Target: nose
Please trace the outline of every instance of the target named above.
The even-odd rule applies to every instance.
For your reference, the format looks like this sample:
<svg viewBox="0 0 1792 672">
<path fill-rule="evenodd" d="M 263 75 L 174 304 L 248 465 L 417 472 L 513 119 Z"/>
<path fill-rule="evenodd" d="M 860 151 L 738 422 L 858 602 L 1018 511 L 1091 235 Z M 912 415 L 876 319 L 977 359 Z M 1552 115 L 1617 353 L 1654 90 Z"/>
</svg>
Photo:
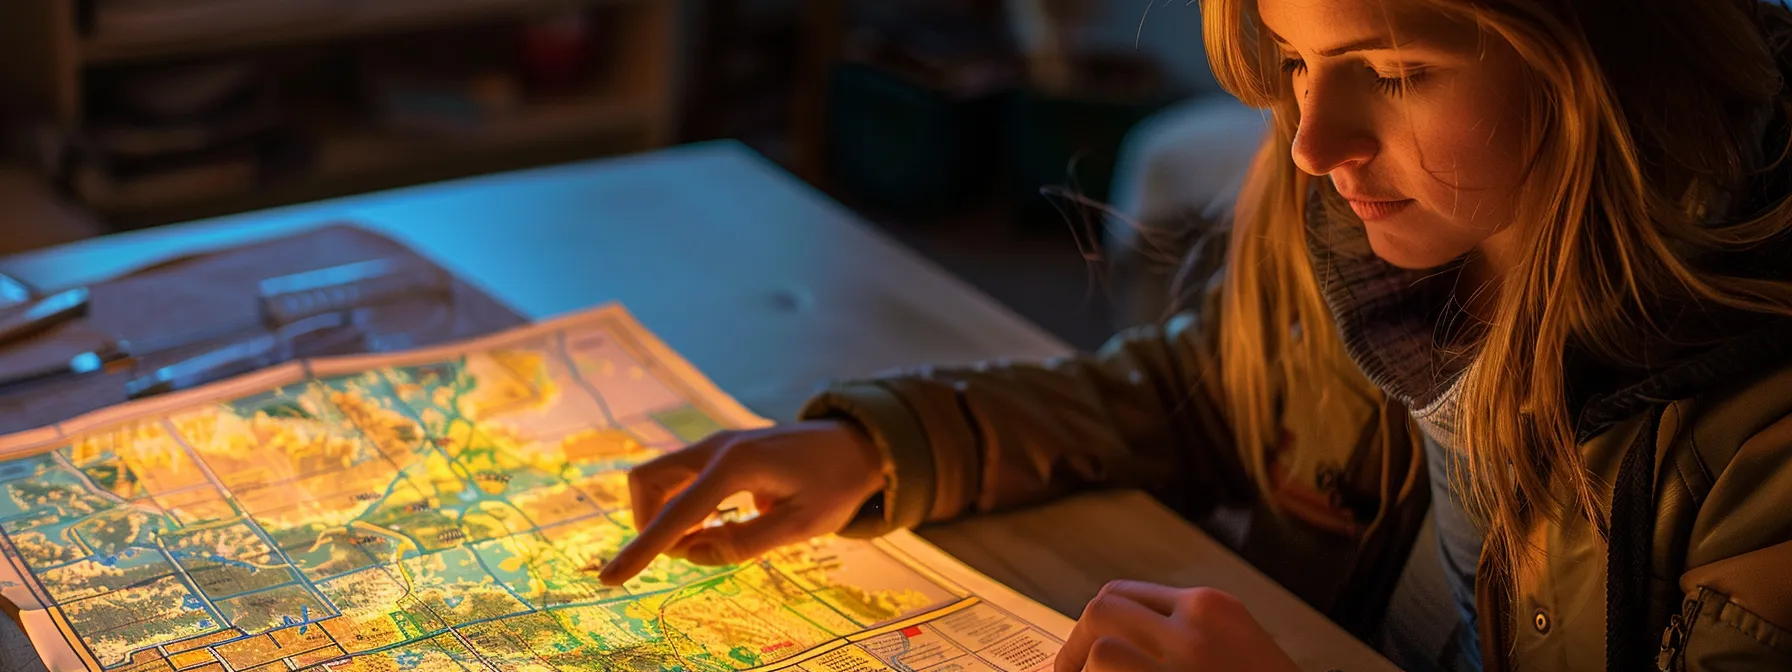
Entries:
<svg viewBox="0 0 1792 672">
<path fill-rule="evenodd" d="M 1292 146 L 1292 158 L 1297 167 L 1312 176 L 1326 175 L 1342 167 L 1367 162 L 1375 156 L 1379 148 L 1379 143 L 1366 122 L 1367 114 L 1355 97 L 1335 86 L 1326 86 L 1317 78 L 1309 78 L 1307 90 L 1302 93 L 1299 107 L 1301 116 Z"/>
</svg>

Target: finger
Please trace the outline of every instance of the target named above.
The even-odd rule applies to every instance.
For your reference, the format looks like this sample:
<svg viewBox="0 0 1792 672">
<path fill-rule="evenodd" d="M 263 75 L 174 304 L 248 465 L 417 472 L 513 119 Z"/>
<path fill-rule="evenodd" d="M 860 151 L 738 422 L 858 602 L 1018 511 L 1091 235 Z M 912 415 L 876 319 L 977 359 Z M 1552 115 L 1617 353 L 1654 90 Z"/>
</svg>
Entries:
<svg viewBox="0 0 1792 672">
<path fill-rule="evenodd" d="M 738 488 L 742 472 L 737 468 L 731 468 L 715 460 L 690 486 L 671 498 L 660 512 L 639 532 L 637 537 L 622 549 L 604 567 L 599 576 L 600 581 L 608 585 L 619 585 L 635 575 L 713 513 L 719 503 Z"/>
<path fill-rule="evenodd" d="M 1194 588 L 1180 593 L 1176 602 L 1177 609 L 1173 616 L 1181 621 L 1195 624 L 1199 626 L 1222 626 L 1256 622 L 1248 610 L 1236 597 L 1222 590 L 1211 588 Z"/>
<path fill-rule="evenodd" d="M 728 565 L 749 561 L 782 546 L 816 536 L 813 521 L 807 520 L 800 508 L 773 505 L 764 513 L 748 521 L 725 524 L 696 531 L 677 542 L 678 549 L 688 561 L 701 565 Z"/>
<path fill-rule="evenodd" d="M 1157 672 L 1163 669 L 1163 664 L 1142 649 L 1117 638 L 1104 638 L 1096 641 L 1092 647 L 1085 669 L 1091 672 Z"/>
<path fill-rule="evenodd" d="M 1173 634 L 1173 626 L 1167 617 L 1117 592 L 1104 591 L 1089 603 L 1060 650 L 1055 665 L 1055 672 L 1076 672 L 1087 668 L 1096 642 L 1105 639 L 1117 639 L 1138 647 L 1152 655 L 1162 655 L 1162 642 L 1169 640 Z"/>
<path fill-rule="evenodd" d="M 1108 583 L 1102 588 L 1102 593 L 1111 593 L 1120 595 L 1140 604 L 1164 616 L 1169 616 L 1175 613 L 1178 602 L 1178 596 L 1184 591 L 1171 587 L 1147 582 L 1121 580 Z"/>
<path fill-rule="evenodd" d="M 683 449 L 670 452 L 633 467 L 628 474 L 632 518 L 637 530 L 646 526 L 657 514 L 667 499 L 690 484 L 710 461 L 721 444 L 720 436 L 713 436 Z"/>
</svg>

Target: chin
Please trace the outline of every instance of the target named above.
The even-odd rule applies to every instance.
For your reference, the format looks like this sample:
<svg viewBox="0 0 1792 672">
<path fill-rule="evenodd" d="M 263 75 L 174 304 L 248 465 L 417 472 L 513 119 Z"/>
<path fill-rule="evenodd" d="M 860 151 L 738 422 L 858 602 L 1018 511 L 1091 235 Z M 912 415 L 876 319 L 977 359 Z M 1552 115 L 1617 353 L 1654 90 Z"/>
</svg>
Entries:
<svg viewBox="0 0 1792 672">
<path fill-rule="evenodd" d="M 1436 268 L 1449 264 L 1467 251 L 1458 251 L 1396 235 L 1376 223 L 1365 223 L 1365 229 L 1372 252 L 1386 263 L 1405 270 L 1423 270 Z"/>
</svg>

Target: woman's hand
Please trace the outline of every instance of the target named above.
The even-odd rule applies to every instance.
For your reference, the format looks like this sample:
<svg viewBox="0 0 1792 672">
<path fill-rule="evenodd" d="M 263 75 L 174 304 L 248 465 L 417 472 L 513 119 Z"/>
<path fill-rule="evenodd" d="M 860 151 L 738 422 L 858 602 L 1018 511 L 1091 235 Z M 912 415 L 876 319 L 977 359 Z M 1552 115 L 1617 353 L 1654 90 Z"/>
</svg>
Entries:
<svg viewBox="0 0 1792 672">
<path fill-rule="evenodd" d="M 1117 581 L 1106 585 L 1086 607 L 1055 661 L 1055 672 L 1155 672 L 1163 670 L 1234 670 L 1242 672 L 1301 672 L 1236 598 L 1212 588 L 1179 589 L 1141 582 Z"/>
<path fill-rule="evenodd" d="M 841 530 L 870 497 L 884 487 L 881 454 L 856 426 L 836 420 L 818 420 L 756 430 L 718 433 L 686 448 L 636 466 L 628 475 L 637 537 L 603 566 L 598 579 L 608 585 L 619 585 L 638 574 L 660 554 L 669 552 L 699 564 L 731 564 L 750 559 L 774 548 Z M 724 499 L 742 490 L 751 494 L 761 515 L 750 520 L 697 530 Z"/>
</svg>

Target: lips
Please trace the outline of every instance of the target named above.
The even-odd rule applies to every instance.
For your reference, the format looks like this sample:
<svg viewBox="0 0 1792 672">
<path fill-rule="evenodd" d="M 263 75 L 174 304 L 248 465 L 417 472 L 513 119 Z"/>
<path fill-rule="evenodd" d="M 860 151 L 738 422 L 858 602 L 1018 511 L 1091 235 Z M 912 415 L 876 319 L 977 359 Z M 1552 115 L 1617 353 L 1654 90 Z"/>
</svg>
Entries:
<svg viewBox="0 0 1792 672">
<path fill-rule="evenodd" d="M 1388 200 L 1367 200 L 1347 199 L 1350 206 L 1359 218 L 1366 222 L 1379 220 L 1388 218 L 1404 210 L 1414 203 L 1414 199 Z"/>
</svg>

